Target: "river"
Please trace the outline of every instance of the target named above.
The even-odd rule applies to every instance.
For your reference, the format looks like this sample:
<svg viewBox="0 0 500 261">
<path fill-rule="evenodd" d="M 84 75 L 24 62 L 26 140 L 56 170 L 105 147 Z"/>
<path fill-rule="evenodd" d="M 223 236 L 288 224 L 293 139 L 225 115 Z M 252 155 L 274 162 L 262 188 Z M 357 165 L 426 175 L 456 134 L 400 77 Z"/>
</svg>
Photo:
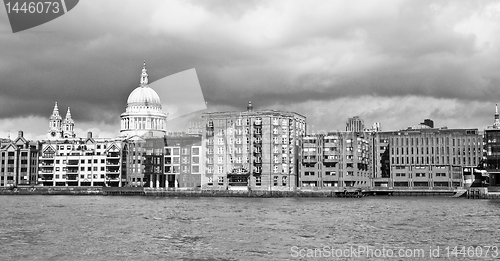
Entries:
<svg viewBox="0 0 500 261">
<path fill-rule="evenodd" d="M 368 197 L 359 199 L 349 198 L 176 198 L 89 196 L 0 196 L 0 260 L 310 260 L 428 260 L 433 257 L 443 260 L 489 260 L 500 256 L 500 200 L 473 200 L 439 197 Z"/>
</svg>

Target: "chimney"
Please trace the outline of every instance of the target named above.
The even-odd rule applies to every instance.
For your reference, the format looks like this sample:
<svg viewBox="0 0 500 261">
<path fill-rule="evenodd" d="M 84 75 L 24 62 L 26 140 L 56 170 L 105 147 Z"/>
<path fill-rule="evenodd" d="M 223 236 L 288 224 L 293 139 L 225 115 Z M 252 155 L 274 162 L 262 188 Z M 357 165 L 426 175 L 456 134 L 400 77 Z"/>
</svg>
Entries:
<svg viewBox="0 0 500 261">
<path fill-rule="evenodd" d="M 23 131 L 18 131 L 18 137 L 23 137 Z"/>
<path fill-rule="evenodd" d="M 87 134 L 87 138 L 92 138 L 92 133 L 90 130 Z"/>
</svg>

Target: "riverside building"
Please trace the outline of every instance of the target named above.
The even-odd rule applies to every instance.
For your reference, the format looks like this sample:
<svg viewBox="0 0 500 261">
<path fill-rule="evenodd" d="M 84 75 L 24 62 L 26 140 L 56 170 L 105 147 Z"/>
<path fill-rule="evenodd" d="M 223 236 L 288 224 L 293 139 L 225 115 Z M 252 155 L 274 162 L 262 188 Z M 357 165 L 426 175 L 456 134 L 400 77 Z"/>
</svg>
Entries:
<svg viewBox="0 0 500 261">
<path fill-rule="evenodd" d="M 192 188 L 201 187 L 201 182 L 202 164 L 204 158 L 202 154 L 202 139 L 200 134 L 175 133 L 167 135 L 165 149 L 165 173 L 168 179 L 168 187 L 187 188 Z"/>
<path fill-rule="evenodd" d="M 307 135 L 303 138 L 302 149 L 301 167 L 298 186 L 302 188 L 317 188 L 344 187 L 369 187 L 371 184 L 370 161 L 371 163 L 371 137 L 368 133 L 360 132 L 333 132 L 326 134 Z"/>
<path fill-rule="evenodd" d="M 500 186 L 500 122 L 497 104 L 495 107 L 495 119 L 493 125 L 488 127 L 484 132 L 485 152 L 485 163 L 483 167 L 485 168 L 489 175 L 488 186 Z"/>
<path fill-rule="evenodd" d="M 122 171 L 122 161 L 121 154 L 122 142 L 118 140 L 96 139 L 92 138 L 92 133 L 89 132 L 86 139 L 66 139 L 42 141 L 40 148 L 38 174 L 38 184 L 45 186 L 122 186 L 126 180 L 126 176 Z"/>
<path fill-rule="evenodd" d="M 205 157 L 202 173 L 202 189 L 229 190 L 269 190 L 293 191 L 296 187 L 300 164 L 302 137 L 306 132 L 306 117 L 294 112 L 267 110 L 254 111 L 250 101 L 246 111 L 240 112 L 216 112 L 203 114 L 202 153 Z"/>
<path fill-rule="evenodd" d="M 19 185 L 32 185 L 36 184 L 37 180 L 38 151 L 39 145 L 37 142 L 29 141 L 25 138 L 22 131 L 19 131 L 17 138 L 13 140 L 7 139 L 1 141 L 0 146 L 0 158 L 1 162 L 0 167 L 0 187 L 11 187 Z"/>
<path fill-rule="evenodd" d="M 448 189 L 464 186 L 463 169 L 467 167 L 476 167 L 482 160 L 483 143 L 482 138 L 477 129 L 460 129 L 432 128 L 426 124 L 421 124 L 417 127 L 409 128 L 405 130 L 374 133 L 374 176 L 373 187 L 392 188 L 435 189 Z"/>
</svg>

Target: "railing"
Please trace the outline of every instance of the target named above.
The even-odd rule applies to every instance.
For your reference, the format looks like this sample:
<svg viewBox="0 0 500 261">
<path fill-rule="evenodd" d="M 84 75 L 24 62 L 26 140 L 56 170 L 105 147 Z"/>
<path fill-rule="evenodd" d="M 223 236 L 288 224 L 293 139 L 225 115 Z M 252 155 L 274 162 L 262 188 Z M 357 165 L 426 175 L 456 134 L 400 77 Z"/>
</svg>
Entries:
<svg viewBox="0 0 500 261">
<path fill-rule="evenodd" d="M 106 161 L 106 165 L 119 165 L 119 162 L 116 162 Z"/>
</svg>

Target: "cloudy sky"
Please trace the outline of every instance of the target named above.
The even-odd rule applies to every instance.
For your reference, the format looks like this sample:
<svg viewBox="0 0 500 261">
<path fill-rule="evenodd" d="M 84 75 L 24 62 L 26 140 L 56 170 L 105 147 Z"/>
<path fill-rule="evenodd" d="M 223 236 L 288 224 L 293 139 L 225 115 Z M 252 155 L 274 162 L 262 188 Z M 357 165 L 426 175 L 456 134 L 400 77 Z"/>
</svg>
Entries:
<svg viewBox="0 0 500 261">
<path fill-rule="evenodd" d="M 249 99 L 259 109 L 275 109 L 295 111 L 307 117 L 309 131 L 342 130 L 348 117 L 358 115 L 369 125 L 380 121 L 383 130 L 395 130 L 418 124 L 425 118 L 432 118 L 436 125 L 454 128 L 484 128 L 492 123 L 495 103 L 500 101 L 500 3 L 496 1 L 331 1 L 270 0 L 258 1 L 209 0 L 195 1 L 164 0 L 160 1 L 102 1 L 82 0 L 75 8 L 62 17 L 32 29 L 13 34 L 5 10 L 0 8 L 0 136 L 14 135 L 22 129 L 29 138 L 44 137 L 48 129 L 48 119 L 56 100 L 64 117 L 67 106 L 71 107 L 79 136 L 92 129 L 98 136 L 115 136 L 119 130 L 119 116 L 125 110 L 128 94 L 138 86 L 143 59 L 147 61 L 151 81 L 195 67 L 209 111 L 230 110 L 244 110 Z M 186 129 L 188 121 L 199 120 L 199 115 L 193 114 L 170 122 L 171 130 Z"/>
</svg>

